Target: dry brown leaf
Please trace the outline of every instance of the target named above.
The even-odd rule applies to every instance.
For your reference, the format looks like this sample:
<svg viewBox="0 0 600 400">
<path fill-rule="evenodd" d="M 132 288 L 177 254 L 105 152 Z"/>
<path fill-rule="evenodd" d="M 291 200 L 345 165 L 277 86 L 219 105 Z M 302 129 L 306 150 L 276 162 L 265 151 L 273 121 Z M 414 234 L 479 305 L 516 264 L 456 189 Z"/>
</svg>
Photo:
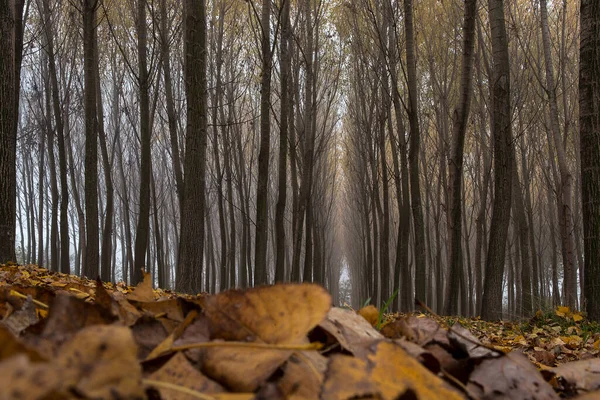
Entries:
<svg viewBox="0 0 600 400">
<path fill-rule="evenodd" d="M 29 295 L 20 309 L 14 312 L 7 318 L 1 321 L 0 324 L 10 330 L 13 334 L 18 335 L 30 326 L 38 322 L 38 317 L 36 311 L 36 307 L 32 299 Z"/>
<path fill-rule="evenodd" d="M 44 336 L 56 338 L 60 341 L 75 333 L 81 329 L 88 326 L 103 324 L 109 324 L 113 322 L 117 319 L 110 310 L 98 305 L 91 304 L 84 301 L 73 296 L 64 294 L 58 294 L 51 304 L 48 317 L 43 332 Z"/>
<path fill-rule="evenodd" d="M 161 322 L 156 319 L 149 316 L 143 316 L 132 326 L 130 328 L 135 341 L 138 347 L 138 359 L 143 360 L 162 342 L 163 342 L 168 335 Z"/>
<path fill-rule="evenodd" d="M 384 337 L 370 325 L 365 319 L 358 315 L 353 311 L 335 307 L 330 309 L 324 320 L 319 323 L 319 328 L 323 330 L 333 337 L 340 344 L 342 348 L 353 354 L 361 349 L 365 343 L 375 340 L 379 340 Z"/>
<path fill-rule="evenodd" d="M 569 393 L 576 394 L 581 394 L 586 392 L 600 390 L 600 359 L 596 358 L 591 359 L 567 363 L 554 368 L 550 369 L 559 379 L 563 390 Z"/>
<path fill-rule="evenodd" d="M 319 398 L 321 387 L 324 380 L 324 374 L 327 368 L 327 359 L 323 356 L 316 352 L 298 352 L 291 356 L 285 365 L 283 377 L 279 380 L 279 385 L 286 398 L 299 400 L 304 399 L 314 399 Z"/>
<path fill-rule="evenodd" d="M 29 347 L 23 343 L 13 334 L 6 328 L 0 325 L 0 361 L 13 357 L 20 354 L 24 354 L 32 361 L 43 361 L 46 359 L 34 349 Z"/>
<path fill-rule="evenodd" d="M 76 391 L 90 398 L 140 398 L 144 396 L 143 386 L 141 384 L 141 368 L 136 357 L 137 349 L 130 330 L 125 327 L 113 325 L 109 326 L 98 325 L 85 328 L 80 331 L 68 342 L 61 348 L 56 363 L 56 367 L 73 370 L 74 374 L 69 383 Z"/>
<path fill-rule="evenodd" d="M 451 344 L 465 352 L 470 358 L 480 358 L 501 356 L 500 352 L 495 351 L 483 346 L 479 340 L 468 330 L 458 323 L 455 323 L 451 330 L 447 334 Z"/>
<path fill-rule="evenodd" d="M 148 379 L 153 381 L 167 383 L 178 386 L 178 388 L 169 387 L 169 385 L 154 385 L 160 393 L 162 399 L 169 400 L 185 400 L 198 399 L 186 391 L 182 391 L 181 387 L 193 392 L 208 394 L 222 393 L 226 391 L 222 386 L 206 377 L 201 372 L 194 368 L 182 353 L 177 353 L 159 370 L 153 373 Z"/>
<path fill-rule="evenodd" d="M 301 343 L 308 333 L 312 329 L 324 318 L 331 305 L 331 298 L 327 291 L 318 285 L 310 284 L 282 284 L 275 286 L 254 288 L 245 291 L 237 290 L 231 290 L 203 299 L 203 309 L 210 322 L 211 338 L 239 341 L 251 341 L 261 340 L 267 343 L 276 344 L 290 344 Z"/>
<path fill-rule="evenodd" d="M 512 352 L 502 357 L 485 359 L 475 369 L 471 375 L 467 386 L 470 392 L 480 399 L 514 399 L 551 400 L 559 398 L 550 385 L 544 380 L 539 372 L 527 358 L 519 353 Z"/>
<path fill-rule="evenodd" d="M 155 299 L 153 288 L 151 273 L 144 272 L 144 277 L 143 281 L 138 284 L 135 288 L 133 292 L 127 296 L 128 299 L 137 301 L 146 302 L 154 301 Z"/>
<path fill-rule="evenodd" d="M 23 354 L 7 359 L 0 363 L 0 398 L 4 400 L 31 399 L 67 399 L 68 397 L 61 390 L 63 386 L 65 372 L 46 363 L 36 363 L 32 362 Z"/>
<path fill-rule="evenodd" d="M 415 344 L 404 339 L 397 339 L 393 341 L 398 345 L 412 357 L 414 358 L 427 368 L 429 370 L 436 374 L 440 372 L 441 368 L 441 364 L 439 359 L 431 352 L 429 350 Z"/>
<path fill-rule="evenodd" d="M 555 360 L 556 360 L 556 356 L 552 353 L 540 348 L 534 348 L 534 351 L 532 355 L 536 362 L 548 366 L 554 366 Z"/>
<path fill-rule="evenodd" d="M 227 347 L 226 342 L 223 342 L 224 347 L 208 348 L 201 349 L 200 356 L 202 368 L 202 372 L 216 381 L 228 387 L 235 392 L 253 392 L 263 384 L 291 355 L 293 351 L 279 350 L 274 350 L 246 347 Z"/>
<path fill-rule="evenodd" d="M 342 399 L 363 398 L 368 396 L 384 399 L 397 399 L 404 395 L 411 396 L 410 398 L 455 400 L 464 399 L 461 395 L 411 357 L 398 345 L 385 341 L 381 341 L 371 346 L 371 351 L 366 360 L 342 355 L 333 355 L 329 363 L 322 393 L 322 399 Z"/>
<path fill-rule="evenodd" d="M 435 342 L 450 348 L 450 344 L 446 330 L 441 327 L 437 322 L 429 318 L 419 318 L 412 316 L 401 319 L 396 323 L 395 328 L 400 335 L 417 344 L 424 346 L 432 342 Z"/>
<path fill-rule="evenodd" d="M 196 319 L 204 319 L 204 316 L 200 316 L 197 311 L 193 310 L 186 317 L 183 322 L 160 343 L 154 348 L 150 354 L 146 357 L 146 361 L 159 357 L 171 351 L 173 344 L 182 334 Z M 206 338 L 204 341 L 208 340 Z"/>
</svg>

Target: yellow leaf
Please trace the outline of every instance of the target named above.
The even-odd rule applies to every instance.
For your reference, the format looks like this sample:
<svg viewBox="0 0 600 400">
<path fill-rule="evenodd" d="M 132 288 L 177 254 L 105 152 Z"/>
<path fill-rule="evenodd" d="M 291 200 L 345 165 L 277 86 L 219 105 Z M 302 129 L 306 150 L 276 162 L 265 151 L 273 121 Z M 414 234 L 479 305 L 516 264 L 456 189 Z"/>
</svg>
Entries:
<svg viewBox="0 0 600 400">
<path fill-rule="evenodd" d="M 519 344 L 525 346 L 528 344 L 527 341 L 523 335 L 520 335 L 516 337 L 515 338 L 513 341 L 514 343 Z"/>
<path fill-rule="evenodd" d="M 449 385 L 424 367 L 397 344 L 383 341 L 369 346 L 370 352 L 363 358 L 359 358 L 342 355 L 335 355 L 331 357 L 321 393 L 321 399 L 379 398 L 384 400 L 402 398 L 404 394 L 411 398 L 429 399 L 442 398 L 448 400 L 460 399 L 463 397 Z"/>
<path fill-rule="evenodd" d="M 566 317 L 570 312 L 570 311 L 569 307 L 563 306 L 559 306 L 556 311 L 556 315 L 562 317 Z"/>
<path fill-rule="evenodd" d="M 561 336 L 561 338 L 569 349 L 575 349 L 579 347 L 582 344 L 583 340 L 580 336 L 572 335 L 570 336 Z"/>
<path fill-rule="evenodd" d="M 543 318 L 544 314 L 542 311 L 543 310 L 537 310 L 535 316 L 539 319 Z"/>
<path fill-rule="evenodd" d="M 583 316 L 579 313 L 575 313 L 574 315 L 573 313 L 573 318 L 574 322 L 579 322 L 583 320 Z"/>
<path fill-rule="evenodd" d="M 368 305 L 368 306 L 361 308 L 357 313 L 363 317 L 366 320 L 373 326 L 375 327 L 377 324 L 379 316 L 379 312 L 376 307 L 372 305 Z"/>
<path fill-rule="evenodd" d="M 593 345 L 594 349 L 599 350 L 600 350 L 600 339 L 596 341 L 596 343 L 595 341 Z"/>
</svg>

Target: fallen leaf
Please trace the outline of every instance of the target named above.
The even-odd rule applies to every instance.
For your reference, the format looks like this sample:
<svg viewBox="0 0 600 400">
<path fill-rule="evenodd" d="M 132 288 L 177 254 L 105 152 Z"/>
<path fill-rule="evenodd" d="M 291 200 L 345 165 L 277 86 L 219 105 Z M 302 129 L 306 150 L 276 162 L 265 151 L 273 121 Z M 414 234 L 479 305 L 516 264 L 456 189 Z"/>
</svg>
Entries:
<svg viewBox="0 0 600 400">
<path fill-rule="evenodd" d="M 227 347 L 228 342 L 222 342 L 223 347 L 209 348 L 205 348 L 201 349 L 200 358 L 203 373 L 209 377 L 237 392 L 253 392 L 259 388 L 290 356 L 294 352 L 287 350 L 275 350 L 247 347 Z"/>
<path fill-rule="evenodd" d="M 380 341 L 371 345 L 371 350 L 366 359 L 362 359 L 343 355 L 334 355 L 329 363 L 321 398 L 326 400 L 332 399 L 377 398 L 385 400 L 398 399 L 404 396 L 411 396 L 407 398 L 435 399 L 442 398 L 446 400 L 463 399 L 461 395 L 411 357 L 398 345 L 384 341 Z"/>
<path fill-rule="evenodd" d="M 558 377 L 563 390 L 570 394 L 580 394 L 592 391 L 600 390 L 600 359 L 596 358 L 586 360 L 573 362 L 561 365 L 550 370 Z"/>
<path fill-rule="evenodd" d="M 186 400 L 197 399 L 198 397 L 193 395 L 193 392 L 209 394 L 223 393 L 226 390 L 216 382 L 212 381 L 191 365 L 183 353 L 179 352 L 174 355 L 161 369 L 153 373 L 145 382 L 155 387 L 160 393 L 162 399 L 169 400 Z"/>
<path fill-rule="evenodd" d="M 230 290 L 204 299 L 203 306 L 204 311 L 210 322 L 211 334 L 211 339 L 217 338 L 227 340 L 252 342 L 259 339 L 266 343 L 277 344 L 290 344 L 301 343 L 311 329 L 324 319 L 331 306 L 331 297 L 322 287 L 312 284 L 281 284 L 276 286 L 253 288 L 245 291 L 237 290 Z"/>
<path fill-rule="evenodd" d="M 536 400 L 555 399 L 559 398 L 552 388 L 542 377 L 538 370 L 521 354 L 513 352 L 502 357 L 483 360 L 475 369 L 469 379 L 467 387 L 476 398 L 485 399 L 529 399 Z"/>
<path fill-rule="evenodd" d="M 419 345 L 424 346 L 432 342 L 434 342 L 449 347 L 451 346 L 446 330 L 441 327 L 439 323 L 429 318 L 419 318 L 412 316 L 411 317 L 400 319 L 397 325 L 397 328 L 400 333 L 409 340 Z"/>
<path fill-rule="evenodd" d="M 20 309 L 14 312 L 7 318 L 1 321 L 0 320 L 0 324 L 4 326 L 12 332 L 13 334 L 18 335 L 30 326 L 38 322 L 38 317 L 36 311 L 36 307 L 32 300 L 31 296 L 28 296 L 26 301 L 25 301 Z"/>
<path fill-rule="evenodd" d="M 377 339 L 381 339 L 384 337 L 377 331 L 363 318 L 350 310 L 335 307 L 330 309 L 325 318 L 319 324 L 319 328 L 323 330 L 337 341 L 342 348 L 354 354 L 355 351 L 361 349 L 365 342 L 369 342 Z"/>
<path fill-rule="evenodd" d="M 130 330 L 126 327 L 111 325 L 98 325 L 85 328 L 78 332 L 71 340 L 61 347 L 59 354 L 56 360 L 57 367 L 73 371 L 73 375 L 70 380 L 70 386 L 79 393 L 89 398 L 143 398 L 144 392 L 141 383 L 141 368 L 137 360 L 137 348 Z"/>
<path fill-rule="evenodd" d="M 565 306 L 559 306 L 555 312 L 557 316 L 564 317 L 565 317 L 570 314 L 570 308 Z"/>
<path fill-rule="evenodd" d="M 371 326 L 376 327 L 377 327 L 378 322 L 379 318 L 379 312 L 376 307 L 372 305 L 369 305 L 364 307 L 357 311 L 357 314 L 363 317 Z"/>
<path fill-rule="evenodd" d="M 316 352 L 299 352 L 293 354 L 288 360 L 283 369 L 283 375 L 279 382 L 279 386 L 283 394 L 289 399 L 314 399 L 319 398 L 321 387 L 324 380 L 324 375 L 327 368 L 327 359 L 323 356 Z"/>
<path fill-rule="evenodd" d="M 138 348 L 137 358 L 141 360 L 145 359 L 161 342 L 163 342 L 168 335 L 163 326 L 158 320 L 149 316 L 143 316 L 134 325 L 130 327 L 133 336 Z"/>
<path fill-rule="evenodd" d="M 133 292 L 127 296 L 128 299 L 138 301 L 145 302 L 149 302 L 155 300 L 154 294 L 151 274 L 147 272 L 144 272 L 144 277 L 143 281 L 138 284 L 135 288 Z"/>
<path fill-rule="evenodd" d="M 475 336 L 460 324 L 456 323 L 448 333 L 447 335 L 450 342 L 451 343 L 462 350 L 471 358 L 480 358 L 497 356 L 501 354 L 484 346 Z"/>
<path fill-rule="evenodd" d="M 55 338 L 59 341 L 63 341 L 83 328 L 88 326 L 102 324 L 109 324 L 113 322 L 117 319 L 110 310 L 98 305 L 91 304 L 72 296 L 64 294 L 58 294 L 52 302 L 50 306 L 49 313 L 43 333 L 44 336 Z"/>
<path fill-rule="evenodd" d="M 34 349 L 21 342 L 21 340 L 14 335 L 7 327 L 0 326 L 0 361 L 22 354 L 26 355 L 29 360 L 34 361 L 42 361 L 47 360 Z"/>
<path fill-rule="evenodd" d="M 67 399 L 66 394 L 62 393 L 63 379 L 65 372 L 58 369 L 49 364 L 31 362 L 24 353 L 0 362 L 0 386 L 2 393 L 1 398 L 9 400 L 15 399 Z"/>
</svg>

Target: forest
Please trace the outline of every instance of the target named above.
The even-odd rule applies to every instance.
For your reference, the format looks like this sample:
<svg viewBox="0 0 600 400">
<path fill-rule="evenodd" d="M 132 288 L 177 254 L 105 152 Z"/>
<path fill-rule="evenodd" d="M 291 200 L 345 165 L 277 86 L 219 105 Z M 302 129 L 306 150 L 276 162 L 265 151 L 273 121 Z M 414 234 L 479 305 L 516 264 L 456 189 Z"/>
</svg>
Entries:
<svg viewBox="0 0 600 400">
<path fill-rule="evenodd" d="M 336 305 L 389 304 L 393 310 L 411 311 L 417 298 L 439 314 L 514 319 L 562 305 L 586 311 L 591 320 L 600 320 L 600 4 L 593 0 L 262 0 L 0 0 L 0 263 L 40 264 L 49 270 L 135 285 L 150 271 L 156 287 L 192 294 L 286 282 L 312 282 L 325 286 Z"/>
</svg>

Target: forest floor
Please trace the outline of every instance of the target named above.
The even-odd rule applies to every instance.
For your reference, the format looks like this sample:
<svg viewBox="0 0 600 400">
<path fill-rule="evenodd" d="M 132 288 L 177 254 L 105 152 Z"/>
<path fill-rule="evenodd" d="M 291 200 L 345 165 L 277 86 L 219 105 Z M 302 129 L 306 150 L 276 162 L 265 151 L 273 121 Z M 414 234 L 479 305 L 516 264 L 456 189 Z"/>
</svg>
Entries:
<svg viewBox="0 0 600 400">
<path fill-rule="evenodd" d="M 539 312 L 529 320 L 488 322 L 475 318 L 445 317 L 417 312 L 409 314 L 383 314 L 371 306 L 356 311 L 331 307 L 331 297 L 318 285 L 285 284 L 246 290 L 234 290 L 215 295 L 188 296 L 153 288 L 149 274 L 137 287 L 95 281 L 49 271 L 34 265 L 25 266 L 0 264 L 0 386 L 2 399 L 101 399 L 108 398 L 193 399 L 307 399 L 396 398 L 501 399 L 600 398 L 600 325 L 563 306 L 547 313 Z"/>
</svg>

